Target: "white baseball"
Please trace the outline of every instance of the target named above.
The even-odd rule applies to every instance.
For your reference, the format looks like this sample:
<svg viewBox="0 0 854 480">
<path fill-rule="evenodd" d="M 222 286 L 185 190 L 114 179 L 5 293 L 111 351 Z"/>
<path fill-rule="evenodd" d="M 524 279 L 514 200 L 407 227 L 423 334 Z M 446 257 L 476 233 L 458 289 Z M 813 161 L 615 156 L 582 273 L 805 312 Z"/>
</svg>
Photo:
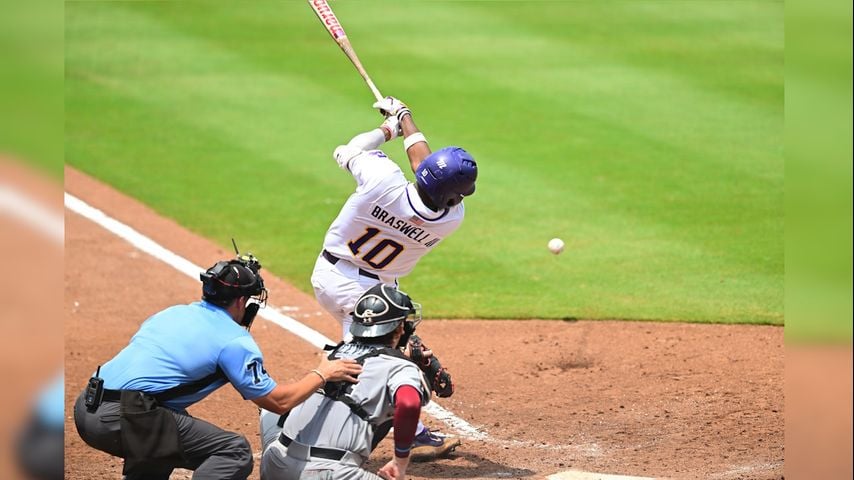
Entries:
<svg viewBox="0 0 854 480">
<path fill-rule="evenodd" d="M 557 255 L 561 253 L 564 249 L 565 243 L 559 238 L 552 238 L 548 243 L 548 248 L 553 254 Z"/>
</svg>

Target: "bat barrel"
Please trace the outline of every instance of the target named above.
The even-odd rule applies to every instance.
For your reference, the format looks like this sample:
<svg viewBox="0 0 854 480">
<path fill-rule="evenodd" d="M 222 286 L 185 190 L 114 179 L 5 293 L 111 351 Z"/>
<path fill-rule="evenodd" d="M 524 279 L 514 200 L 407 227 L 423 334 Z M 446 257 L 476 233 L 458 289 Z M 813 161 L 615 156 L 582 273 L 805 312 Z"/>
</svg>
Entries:
<svg viewBox="0 0 854 480">
<path fill-rule="evenodd" d="M 384 98 L 368 75 L 351 45 L 343 28 L 326 0 L 308 0 L 308 2 L 319 19 L 329 33 L 356 68 L 370 89 L 372 93 L 377 100 Z"/>
<path fill-rule="evenodd" d="M 343 28 L 326 0 L 308 0 L 309 3 L 313 10 L 334 40 L 337 42 L 341 39 L 346 39 L 347 37 Z"/>
</svg>

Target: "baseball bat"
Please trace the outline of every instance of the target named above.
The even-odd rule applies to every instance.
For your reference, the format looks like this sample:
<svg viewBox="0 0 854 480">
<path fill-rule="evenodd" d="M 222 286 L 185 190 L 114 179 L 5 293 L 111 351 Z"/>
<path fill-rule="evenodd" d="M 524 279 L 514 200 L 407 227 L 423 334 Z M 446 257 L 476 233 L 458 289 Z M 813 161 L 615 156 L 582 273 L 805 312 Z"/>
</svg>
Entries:
<svg viewBox="0 0 854 480">
<path fill-rule="evenodd" d="M 383 98 L 381 94 L 362 65 L 351 44 L 343 28 L 326 0 L 307 0 L 321 22 L 328 32 L 355 67 L 366 83 L 375 97 L 378 101 Z"/>
</svg>

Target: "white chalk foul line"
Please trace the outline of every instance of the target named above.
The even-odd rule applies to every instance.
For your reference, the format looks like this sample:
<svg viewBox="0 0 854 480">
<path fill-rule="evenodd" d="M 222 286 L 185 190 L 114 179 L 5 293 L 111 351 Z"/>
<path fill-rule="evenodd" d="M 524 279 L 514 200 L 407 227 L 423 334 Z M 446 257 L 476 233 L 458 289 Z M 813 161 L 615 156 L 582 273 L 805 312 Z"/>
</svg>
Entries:
<svg viewBox="0 0 854 480">
<path fill-rule="evenodd" d="M 131 227 L 109 216 L 100 210 L 66 192 L 64 196 L 66 208 L 92 221 L 112 233 L 127 241 L 135 247 L 170 266 L 198 282 L 198 276 L 204 269 L 158 244 L 158 243 Z M 259 315 L 299 337 L 317 348 L 337 343 L 291 317 L 281 313 L 272 304 L 259 311 Z M 489 440 L 488 435 L 435 403 L 431 401 L 425 409 L 431 415 L 444 423 L 464 438 L 475 440 Z"/>
<path fill-rule="evenodd" d="M 446 409 L 432 401 L 424 408 L 426 412 L 452 429 L 458 432 L 461 437 L 473 440 L 490 440 L 489 436 L 484 432 L 471 425 L 464 420 L 456 416 Z"/>
</svg>

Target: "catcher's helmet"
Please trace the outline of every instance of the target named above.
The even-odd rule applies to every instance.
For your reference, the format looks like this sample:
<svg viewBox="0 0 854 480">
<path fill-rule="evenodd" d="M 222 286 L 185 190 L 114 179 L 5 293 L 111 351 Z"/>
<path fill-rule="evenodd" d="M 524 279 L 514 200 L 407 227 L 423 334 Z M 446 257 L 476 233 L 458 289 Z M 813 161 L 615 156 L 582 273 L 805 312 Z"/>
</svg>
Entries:
<svg viewBox="0 0 854 480">
<path fill-rule="evenodd" d="M 233 299 L 241 297 L 257 297 L 259 303 L 263 304 L 266 300 L 267 292 L 262 278 L 259 272 L 261 266 L 251 254 L 236 257 L 236 259 L 218 262 L 199 276 L 203 284 L 202 299 L 218 305 L 227 306 Z"/>
<path fill-rule="evenodd" d="M 477 176 L 477 165 L 472 156 L 462 148 L 453 146 L 444 148 L 432 153 L 423 160 L 415 172 L 416 182 L 423 192 L 427 194 L 434 206 L 440 209 L 454 206 L 461 202 L 464 196 L 469 196 L 474 193 Z"/>
<path fill-rule="evenodd" d="M 354 337 L 371 338 L 383 336 L 391 332 L 411 315 L 415 315 L 412 328 L 420 322 L 420 304 L 412 302 L 409 296 L 392 286 L 386 285 L 380 283 L 370 288 L 358 299 L 352 316 L 353 322 L 350 328 L 350 332 Z"/>
</svg>

